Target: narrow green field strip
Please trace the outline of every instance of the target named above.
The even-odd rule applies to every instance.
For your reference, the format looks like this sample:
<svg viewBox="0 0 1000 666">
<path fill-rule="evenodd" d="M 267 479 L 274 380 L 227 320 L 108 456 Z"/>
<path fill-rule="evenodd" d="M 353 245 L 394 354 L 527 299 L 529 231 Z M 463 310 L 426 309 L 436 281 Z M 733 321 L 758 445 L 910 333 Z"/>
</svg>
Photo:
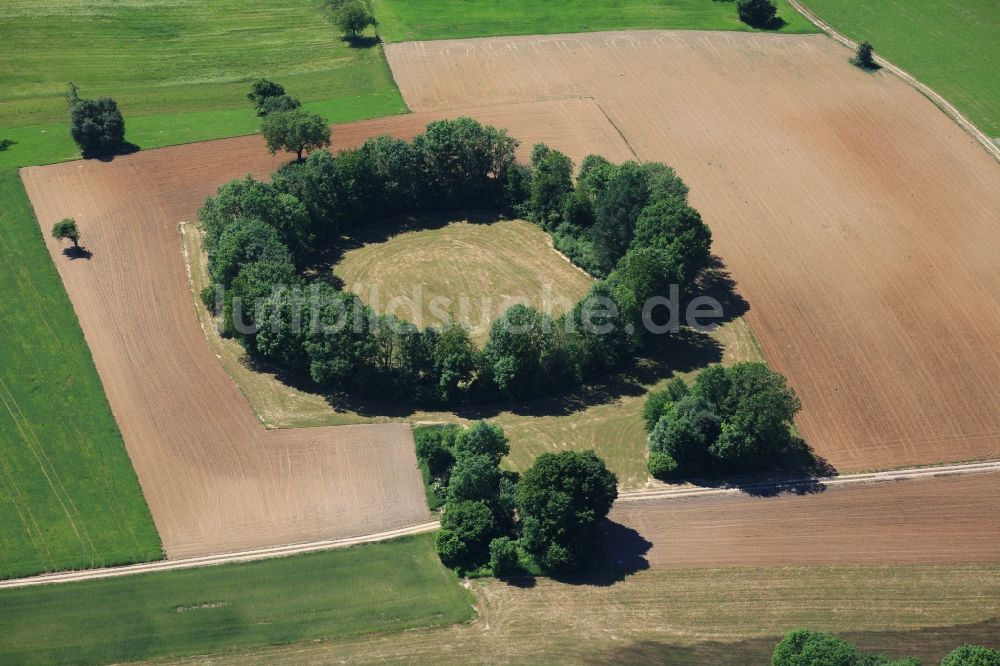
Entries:
<svg viewBox="0 0 1000 666">
<path fill-rule="evenodd" d="M 390 42 L 534 34 L 548 34 L 633 29 L 682 29 L 754 31 L 738 19 L 735 3 L 715 0 L 560 0 L 371 0 L 379 23 L 379 35 Z M 787 22 L 777 33 L 812 33 L 818 30 L 783 0 L 778 0 L 778 15 Z"/>
<path fill-rule="evenodd" d="M 0 307 L 0 428 L 3 458 L 0 472 L 0 544 L 0 578 L 60 569 L 90 567 L 158 559 L 163 551 L 75 315 L 43 242 L 16 170 L 0 168 L 0 232 L 5 240 L 0 246 L 0 281 L 6 288 Z"/>
<path fill-rule="evenodd" d="M 990 137 L 1000 137 L 1000 48 L 997 43 L 1000 32 L 1000 3 L 990 0 L 804 0 L 803 4 L 838 31 L 856 41 L 867 40 L 873 43 L 877 52 L 941 94 Z"/>
<path fill-rule="evenodd" d="M 474 617 L 471 595 L 460 586 L 454 574 L 439 564 L 430 534 L 388 542 L 251 563 L 136 575 L 113 579 L 0 591 L 0 663 L 100 663 L 217 652 L 368 634 L 390 634 L 417 627 L 438 626 L 466 621 Z"/>
</svg>

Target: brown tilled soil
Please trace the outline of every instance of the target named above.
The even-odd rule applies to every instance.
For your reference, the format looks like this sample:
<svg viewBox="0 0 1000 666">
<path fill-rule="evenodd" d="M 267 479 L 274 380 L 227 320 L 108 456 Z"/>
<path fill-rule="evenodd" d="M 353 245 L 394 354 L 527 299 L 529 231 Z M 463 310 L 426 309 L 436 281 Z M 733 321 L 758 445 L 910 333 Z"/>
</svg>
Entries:
<svg viewBox="0 0 1000 666">
<path fill-rule="evenodd" d="M 209 350 L 197 320 L 183 262 L 178 223 L 195 220 L 198 206 L 224 182 L 250 173 L 263 178 L 289 158 L 268 156 L 260 137 L 253 136 L 141 152 L 106 162 L 86 161 L 23 169 L 22 176 L 45 239 L 78 315 L 169 558 L 382 532 L 429 519 L 409 428 L 401 424 L 265 431 L 238 389 Z M 600 137 L 615 160 L 628 158 L 626 147 L 592 102 L 518 107 L 518 123 L 507 123 L 520 135 L 540 137 L 555 144 L 584 144 L 584 137 Z M 430 119 L 452 114 L 408 115 L 335 127 L 335 148 L 352 147 L 382 132 L 408 139 L 421 131 Z M 92 258 L 69 259 L 46 232 L 61 217 L 75 217 Z M 481 108 L 476 114 L 495 122 L 506 117 Z M 524 145 L 520 155 L 526 158 L 531 145 Z"/>
<path fill-rule="evenodd" d="M 994 563 L 1000 559 L 1000 474 L 988 473 L 965 476 L 923 479 L 865 485 L 834 486 L 804 495 L 787 494 L 768 498 L 743 495 L 617 503 L 611 512 L 606 544 L 614 558 L 628 567 L 719 566 L 958 563 Z"/>
<path fill-rule="evenodd" d="M 389 44 L 385 50 L 408 105 L 418 112 L 444 112 L 462 104 L 490 105 L 494 117 L 508 105 L 536 101 L 582 109 L 581 100 L 593 100 L 639 158 L 673 164 L 691 186 L 693 202 L 713 229 L 717 247 L 750 304 L 749 321 L 774 369 L 786 373 L 805 404 L 797 426 L 812 446 L 842 472 L 1000 457 L 1000 166 L 928 100 L 889 73 L 866 73 L 847 64 L 850 53 L 827 37 L 695 32 L 624 32 Z M 608 151 L 604 136 L 580 134 L 584 143 L 552 143 L 572 155 Z M 521 107 L 510 107 L 509 123 L 517 123 Z M 541 137 L 521 131 L 525 144 Z"/>
</svg>

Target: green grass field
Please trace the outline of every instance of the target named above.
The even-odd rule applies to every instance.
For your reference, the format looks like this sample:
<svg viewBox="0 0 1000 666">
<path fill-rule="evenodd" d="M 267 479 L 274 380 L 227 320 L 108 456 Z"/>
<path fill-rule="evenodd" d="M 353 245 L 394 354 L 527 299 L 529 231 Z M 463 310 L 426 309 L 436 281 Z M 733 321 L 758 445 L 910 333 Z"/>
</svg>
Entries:
<svg viewBox="0 0 1000 666">
<path fill-rule="evenodd" d="M 368 109 L 371 116 L 405 111 L 380 47 L 354 48 L 344 41 L 323 13 L 321 0 L 216 0 L 212 2 L 167 0 L 129 0 L 123 3 L 92 0 L 7 0 L 0 12 L 0 79 L 5 83 L 0 95 L 0 128 L 62 121 L 67 113 L 62 95 L 69 81 L 75 81 L 84 96 L 111 96 L 117 99 L 126 117 L 245 108 L 252 117 L 245 95 L 250 80 L 263 76 L 277 80 L 304 102 L 323 101 Z"/>
<path fill-rule="evenodd" d="M 16 170 L 0 169 L 0 281 L 5 287 L 0 307 L 0 448 L 0 579 L 58 569 L 91 567 L 161 558 L 162 554 L 158 537 L 76 317 L 44 245 Z"/>
<path fill-rule="evenodd" d="M 706 0 L 533 0 L 371 0 L 379 23 L 379 35 L 389 42 L 532 34 L 548 34 L 629 29 L 687 29 L 747 31 L 752 29 L 737 19 L 735 3 Z M 790 33 L 808 33 L 818 31 L 783 0 L 778 0 L 778 15 L 788 23 L 777 32 Z"/>
<path fill-rule="evenodd" d="M 395 541 L 250 563 L 0 591 L 0 663 L 102 663 L 229 651 L 320 639 L 343 638 L 365 634 L 390 634 L 407 629 L 462 622 L 474 617 L 470 595 L 460 586 L 455 575 L 439 563 L 430 534 Z"/>
<path fill-rule="evenodd" d="M 989 0 L 804 0 L 805 5 L 833 27 L 856 41 L 867 40 L 873 43 L 877 52 L 941 94 L 990 137 L 1000 138 L 1000 48 L 997 43 L 1000 32 L 1000 2 Z"/>
</svg>

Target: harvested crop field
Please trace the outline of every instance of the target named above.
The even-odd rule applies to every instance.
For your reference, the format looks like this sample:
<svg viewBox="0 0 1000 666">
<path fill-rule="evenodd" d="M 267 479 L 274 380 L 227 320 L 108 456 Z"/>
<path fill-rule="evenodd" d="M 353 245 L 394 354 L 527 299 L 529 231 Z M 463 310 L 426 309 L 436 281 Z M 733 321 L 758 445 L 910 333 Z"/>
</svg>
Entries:
<svg viewBox="0 0 1000 666">
<path fill-rule="evenodd" d="M 1000 166 L 954 123 L 912 88 L 886 72 L 869 74 L 847 64 L 851 53 L 825 36 L 790 36 L 695 32 L 621 32 L 610 33 L 417 42 L 387 46 L 387 55 L 408 106 L 419 112 L 443 112 L 457 105 L 489 104 L 494 111 L 536 100 L 579 107 L 581 99 L 593 99 L 638 159 L 663 161 L 674 166 L 691 187 L 691 199 L 713 229 L 716 245 L 751 308 L 746 316 L 773 368 L 787 375 L 805 403 L 797 427 L 814 449 L 842 472 L 1000 456 L 1000 280 L 996 250 L 1000 241 Z M 551 144 L 569 153 L 605 152 L 605 144 L 596 136 L 583 144 Z"/>
<path fill-rule="evenodd" d="M 594 281 L 587 273 L 574 266 L 554 249 L 549 236 L 536 225 L 519 220 L 462 220 L 420 228 L 426 220 L 416 220 L 413 230 L 381 225 L 367 230 L 368 234 L 351 239 L 362 246 L 347 251 L 334 268 L 335 275 L 343 281 L 345 287 L 358 295 L 379 314 L 393 313 L 421 327 L 443 325 L 449 319 L 468 325 L 473 341 L 485 345 L 492 322 L 513 303 L 524 302 L 555 317 L 569 310 L 586 293 Z"/>
<path fill-rule="evenodd" d="M 55 220 L 70 216 L 77 220 L 90 258 L 68 259 L 57 242 L 45 239 L 76 311 L 168 557 L 180 557 L 372 533 L 422 522 L 429 517 L 408 425 L 401 424 L 265 431 L 239 390 L 210 351 L 196 317 L 181 250 L 180 223 L 195 221 L 198 206 L 224 182 L 251 173 L 263 178 L 289 158 L 269 156 L 260 137 L 253 136 L 141 152 L 108 162 L 86 161 L 23 169 L 22 177 L 44 236 Z M 624 144 L 591 102 L 574 105 L 524 105 L 513 129 L 558 144 L 583 144 L 582 137 L 603 136 L 614 159 L 626 159 Z M 410 115 L 335 127 L 335 148 L 352 147 L 382 132 L 409 139 L 435 115 Z M 520 148 L 524 158 L 531 145 Z"/>
<path fill-rule="evenodd" d="M 620 502 L 613 507 L 606 545 L 613 558 L 633 567 L 718 566 L 969 563 L 996 563 L 1000 558 L 1000 474 L 986 473 L 963 476 L 923 479 L 865 485 L 833 486 L 805 495 L 786 494 L 775 497 L 754 497 L 746 494 L 682 499 Z"/>
</svg>

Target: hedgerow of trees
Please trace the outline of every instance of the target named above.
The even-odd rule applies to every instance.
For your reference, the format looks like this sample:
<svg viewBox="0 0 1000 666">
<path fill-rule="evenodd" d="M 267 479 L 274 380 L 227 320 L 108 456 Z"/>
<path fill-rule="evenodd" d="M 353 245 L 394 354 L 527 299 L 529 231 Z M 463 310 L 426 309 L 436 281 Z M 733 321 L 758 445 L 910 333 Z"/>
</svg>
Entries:
<svg viewBox="0 0 1000 666">
<path fill-rule="evenodd" d="M 689 294 L 710 260 L 711 232 L 687 201 L 688 188 L 672 169 L 659 163 L 613 165 L 599 155 L 586 157 L 574 182 L 572 162 L 564 155 L 541 145 L 534 147 L 531 166 L 515 163 L 517 141 L 502 131 L 467 118 L 432 123 L 410 143 L 383 135 L 337 155 L 321 149 L 276 171 L 268 184 L 249 177 L 224 185 L 199 213 L 213 284 L 203 295 L 208 305 L 218 308 L 223 332 L 237 337 L 252 358 L 278 366 L 327 390 L 440 406 L 465 402 L 522 401 L 570 387 L 628 363 L 651 342 L 642 321 L 644 301 L 675 284 Z M 529 218 L 551 233 L 558 248 L 600 280 L 569 313 L 554 318 L 524 305 L 513 306 L 494 322 L 484 349 L 475 348 L 466 329 L 454 322 L 421 330 L 393 316 L 378 316 L 351 293 L 342 292 L 303 271 L 320 252 L 335 245 L 345 231 L 398 215 L 472 208 Z M 254 103 L 284 95 L 283 88 L 265 81 L 256 83 L 250 97 Z M 299 110 L 265 113 L 264 124 Z M 216 285 L 225 288 L 223 303 L 213 302 Z"/>
<path fill-rule="evenodd" d="M 860 651 L 852 644 L 831 634 L 803 629 L 797 629 L 787 633 L 774 649 L 771 662 L 772 666 L 920 666 L 921 662 L 912 656 L 893 660 L 880 654 L 868 654 Z M 1000 666 L 1000 651 L 979 646 L 964 645 L 949 653 L 942 661 L 940 666 Z"/>
<path fill-rule="evenodd" d="M 456 426 L 416 431 L 417 457 L 428 472 L 433 493 L 444 499 L 444 508 L 436 544 L 442 563 L 462 573 L 491 573 L 499 577 L 527 572 L 560 573 L 575 571 L 597 563 L 599 527 L 617 496 L 617 479 L 594 453 L 571 451 L 541 455 L 523 475 L 499 469 L 500 459 L 509 452 L 509 443 L 500 427 L 480 421 L 465 429 Z"/>
<path fill-rule="evenodd" d="M 125 126 L 123 117 L 115 101 L 110 98 L 86 99 L 79 96 L 77 87 L 71 82 L 66 97 L 70 111 L 70 134 L 85 157 L 108 155 L 118 152 L 124 144 Z"/>
<path fill-rule="evenodd" d="M 643 416 L 649 436 L 648 468 L 651 475 L 662 480 L 750 473 L 773 467 L 777 458 L 792 444 L 791 421 L 800 408 L 800 402 L 783 376 L 770 370 L 765 364 L 744 362 L 728 367 L 713 365 L 701 372 L 690 386 L 679 378 L 673 379 L 664 389 L 650 393 L 644 406 Z"/>
</svg>

